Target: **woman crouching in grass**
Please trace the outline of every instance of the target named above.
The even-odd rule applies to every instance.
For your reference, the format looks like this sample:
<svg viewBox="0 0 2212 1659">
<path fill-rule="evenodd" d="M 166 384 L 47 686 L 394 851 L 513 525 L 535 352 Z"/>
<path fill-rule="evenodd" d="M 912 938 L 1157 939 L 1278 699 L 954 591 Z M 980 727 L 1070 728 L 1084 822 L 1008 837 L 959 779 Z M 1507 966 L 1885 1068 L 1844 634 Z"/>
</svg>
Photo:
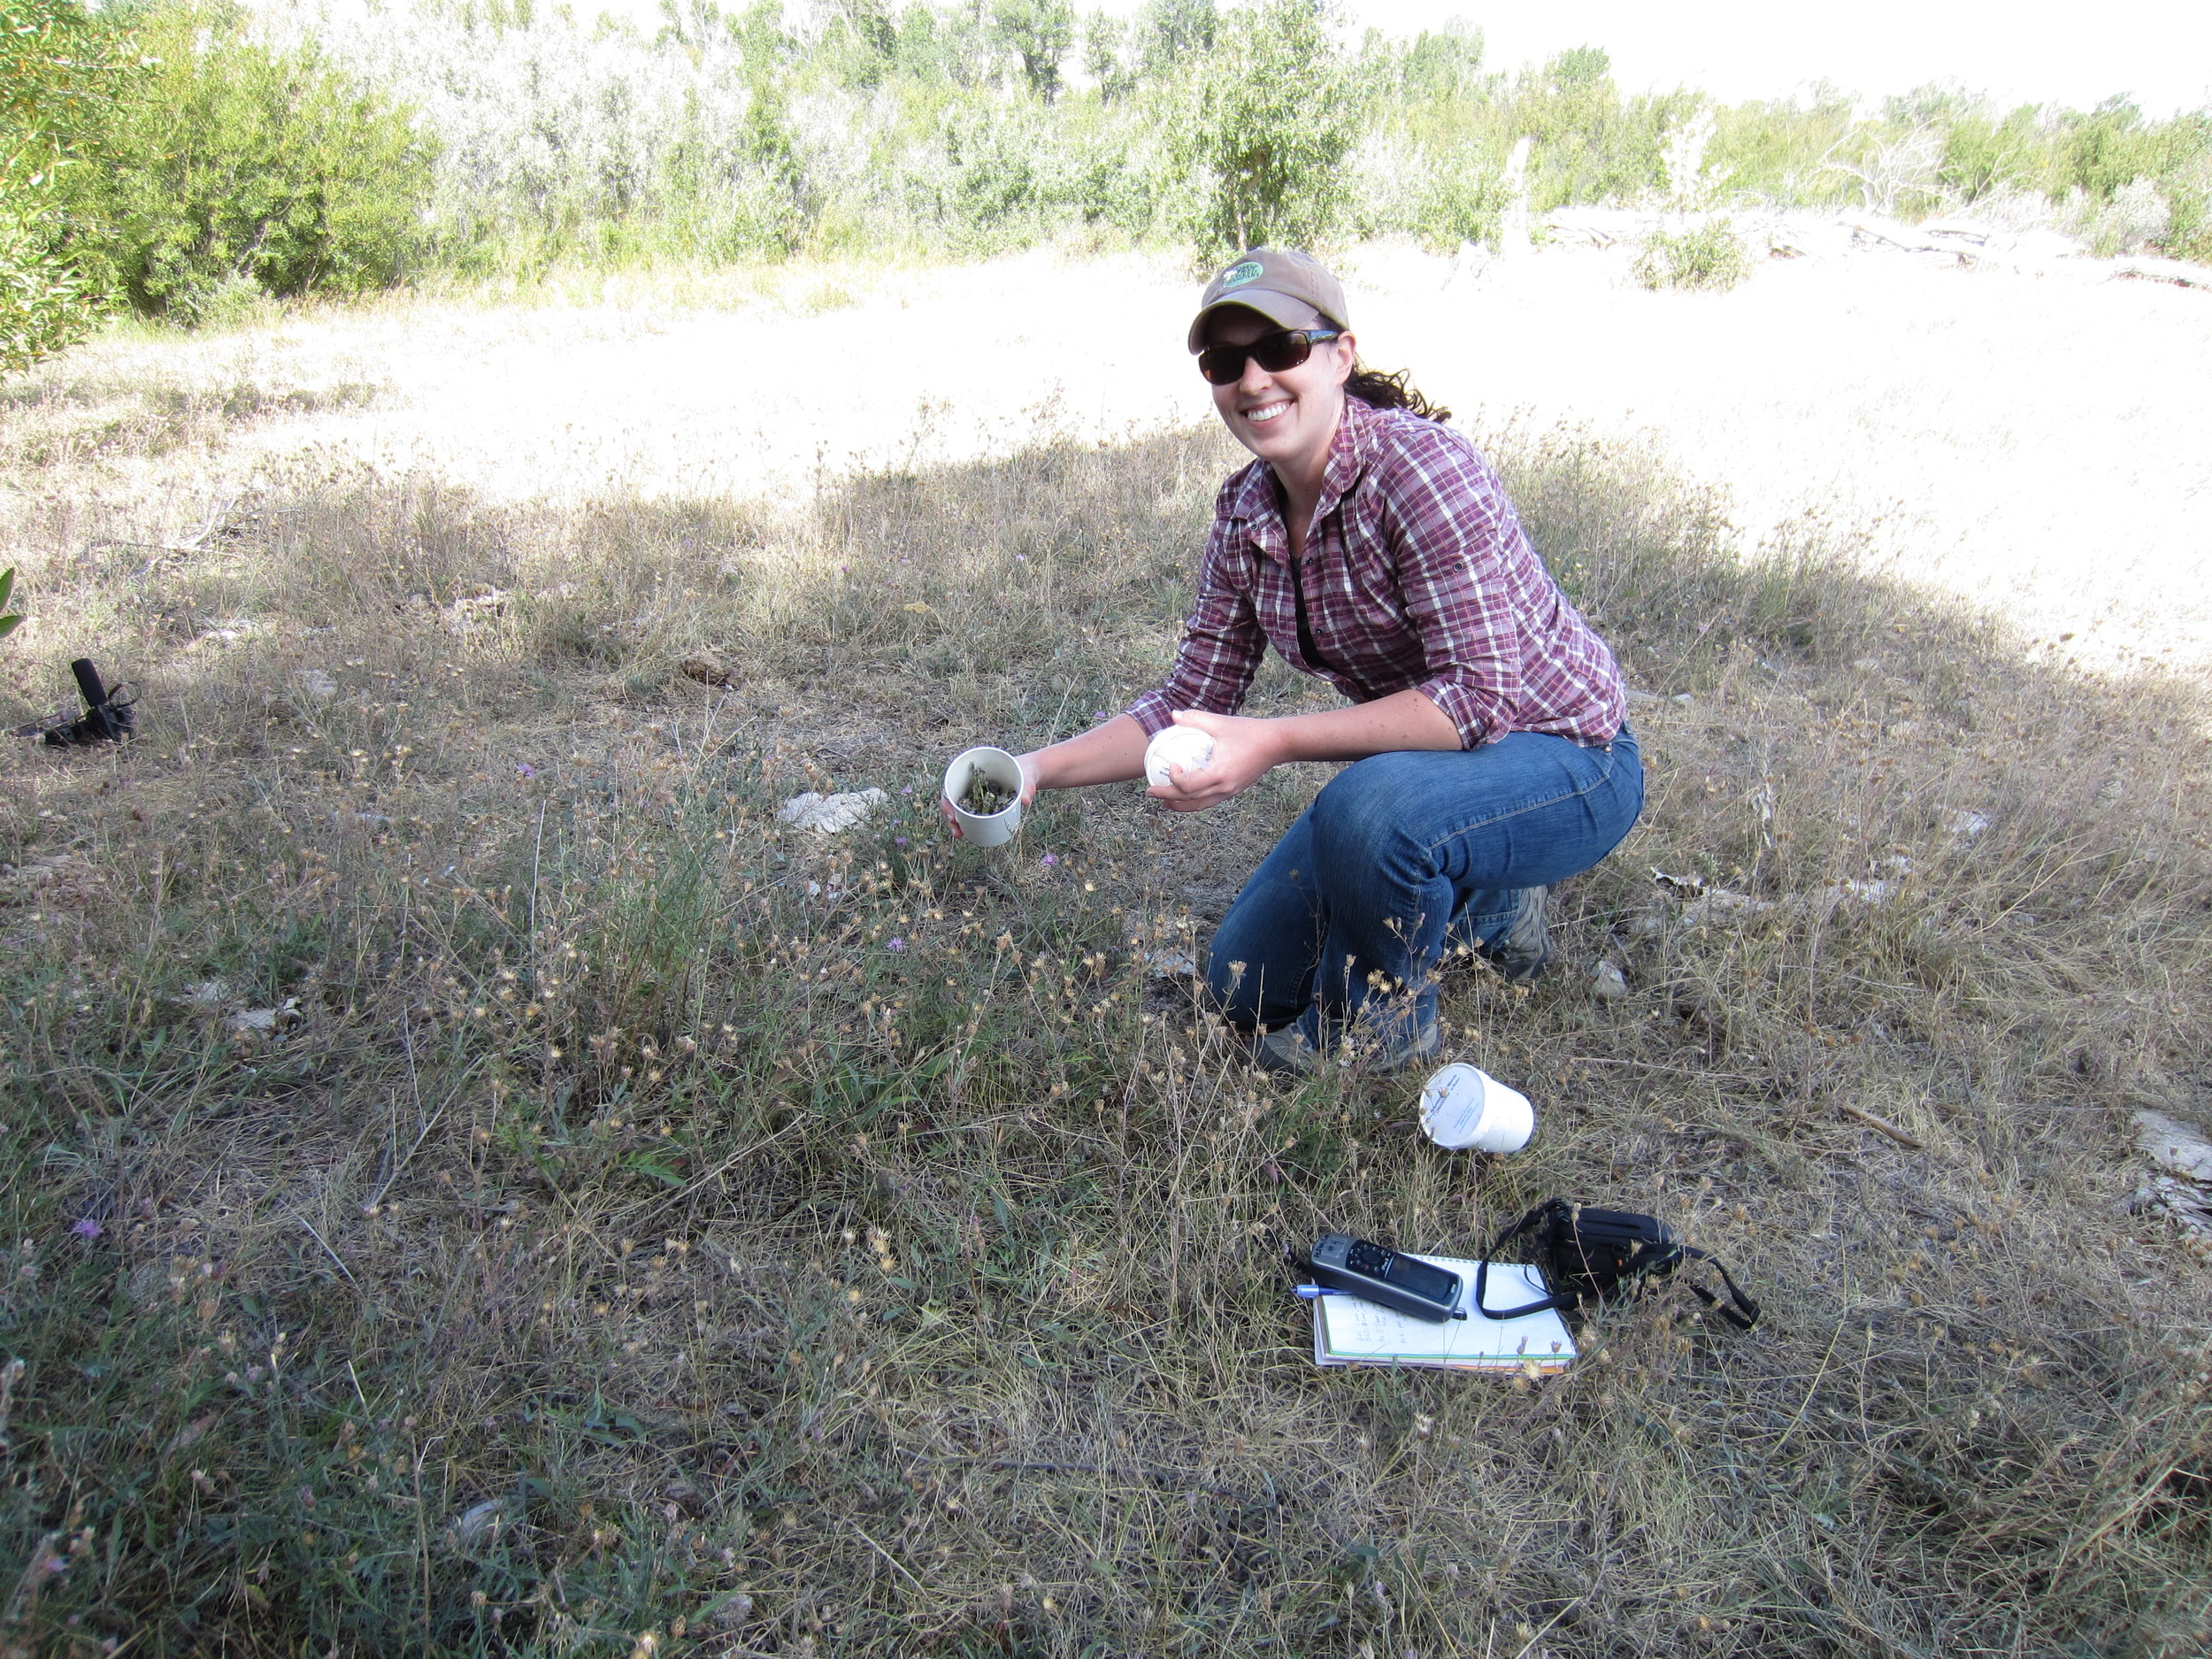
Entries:
<svg viewBox="0 0 2212 1659">
<path fill-rule="evenodd" d="M 1285 761 L 1348 762 L 1252 875 L 1210 942 L 1204 975 L 1228 1019 L 1255 1034 L 1254 1060 L 1267 1070 L 1307 1072 L 1344 1044 L 1379 1065 L 1405 1064 L 1438 1048 L 1436 970 L 1446 951 L 1466 945 L 1525 980 L 1548 957 L 1547 887 L 1594 864 L 1623 839 L 1640 811 L 1644 778 L 1615 657 L 1559 589 L 1526 537 L 1495 472 L 1404 380 L 1361 368 L 1340 285 L 1310 256 L 1261 248 L 1225 268 L 1206 288 L 1187 339 L 1226 427 L 1256 458 L 1222 486 L 1194 608 L 1170 679 L 1102 726 L 1021 757 L 1026 802 L 1038 791 L 1141 778 L 1148 740 L 1172 721 L 1213 739 L 1211 761 L 1148 791 L 1172 810 L 1201 811 L 1232 798 Z M 1269 643 L 1291 664 L 1338 687 L 1351 707 L 1267 719 L 1236 715 Z"/>
</svg>

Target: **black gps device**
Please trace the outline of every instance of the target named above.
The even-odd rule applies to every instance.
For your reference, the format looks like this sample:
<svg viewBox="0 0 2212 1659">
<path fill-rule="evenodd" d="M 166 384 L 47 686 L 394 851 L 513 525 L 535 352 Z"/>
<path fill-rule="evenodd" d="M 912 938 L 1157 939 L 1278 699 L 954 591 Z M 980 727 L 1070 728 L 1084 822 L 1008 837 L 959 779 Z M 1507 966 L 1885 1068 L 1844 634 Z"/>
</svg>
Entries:
<svg viewBox="0 0 2212 1659">
<path fill-rule="evenodd" d="M 1315 1282 L 1324 1288 L 1352 1294 L 1418 1319 L 1438 1323 L 1468 1317 L 1460 1304 L 1463 1286 L 1461 1276 L 1386 1247 L 1342 1234 L 1325 1234 L 1311 1254 L 1310 1267 Z"/>
</svg>

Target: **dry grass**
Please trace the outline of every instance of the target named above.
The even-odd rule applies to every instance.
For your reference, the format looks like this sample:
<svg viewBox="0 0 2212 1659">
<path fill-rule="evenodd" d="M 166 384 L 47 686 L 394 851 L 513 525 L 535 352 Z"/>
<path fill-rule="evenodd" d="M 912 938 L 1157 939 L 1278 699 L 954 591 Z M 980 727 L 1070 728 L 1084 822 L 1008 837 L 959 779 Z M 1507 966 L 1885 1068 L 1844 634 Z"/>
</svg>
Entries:
<svg viewBox="0 0 2212 1659">
<path fill-rule="evenodd" d="M 1563 895 L 1563 962 L 1531 992 L 1473 975 L 1448 988 L 1449 1045 L 1529 1091 L 1540 1119 L 1528 1156 L 1485 1166 L 1409 1134 L 1409 1082 L 1346 1073 L 1294 1090 L 1260 1080 L 1140 953 L 1197 938 L 1321 772 L 1286 773 L 1194 821 L 1150 816 L 1129 789 L 1049 799 L 1008 856 L 946 847 L 930 799 L 951 749 L 1071 730 L 1149 680 L 1165 659 L 1223 449 L 1211 435 L 1028 449 L 1008 460 L 853 481 L 788 521 L 711 500 L 532 510 L 304 464 L 271 475 L 183 552 L 111 516 L 25 572 L 38 611 L 11 719 L 50 705 L 77 642 L 143 686 L 142 737 L 125 753 L 14 752 L 0 775 L 7 1225 L 0 1341 L 22 1361 L 5 1421 L 6 1635 L 24 1652 L 1117 1655 L 2193 1655 L 2208 1644 L 2207 1271 L 2161 1223 L 2124 1214 L 2131 1105 L 2207 1116 L 2208 819 L 2203 688 L 2180 678 L 2091 680 L 2022 657 L 1997 628 L 1861 575 L 1832 531 L 1733 559 L 1720 507 L 1625 454 L 1556 434 L 1502 447 L 1538 539 L 1657 700 L 1640 708 L 1653 807 L 1627 848 Z M 1709 1328 L 1678 1290 L 1603 1315 L 1575 1372 L 1533 1390 L 1454 1377 L 1316 1372 L 1274 1248 L 1328 1225 L 1452 1250 L 1550 1192 L 1655 1211 L 1740 1267 L 1770 1317 L 1750 1338 Z M 791 792 L 875 784 L 894 804 L 864 828 L 824 841 L 772 821 Z M 1778 904 L 1694 923 L 1655 888 L 1653 865 Z M 1863 879 L 1897 883 L 1886 902 L 1780 902 Z M 1608 1006 L 1585 990 L 1596 956 L 1626 964 L 1632 995 Z M 736 683 L 710 690 L 676 672 L 694 648 L 719 650 Z M 233 1032 L 244 1008 L 288 1010 L 269 1036 Z M 1312 694 L 1271 672 L 1271 707 Z"/>
</svg>

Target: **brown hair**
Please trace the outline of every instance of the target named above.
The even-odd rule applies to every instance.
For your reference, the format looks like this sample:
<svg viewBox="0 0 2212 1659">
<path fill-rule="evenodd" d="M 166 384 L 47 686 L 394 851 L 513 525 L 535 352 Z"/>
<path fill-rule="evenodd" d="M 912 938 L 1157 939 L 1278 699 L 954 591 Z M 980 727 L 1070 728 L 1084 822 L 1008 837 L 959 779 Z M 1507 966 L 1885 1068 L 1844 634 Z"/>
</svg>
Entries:
<svg viewBox="0 0 2212 1659">
<path fill-rule="evenodd" d="M 1411 385 L 1408 370 L 1385 373 L 1356 362 L 1353 372 L 1343 386 L 1346 393 L 1377 409 L 1402 409 L 1414 415 L 1442 424 L 1452 419 L 1449 409 L 1433 403 Z"/>
</svg>

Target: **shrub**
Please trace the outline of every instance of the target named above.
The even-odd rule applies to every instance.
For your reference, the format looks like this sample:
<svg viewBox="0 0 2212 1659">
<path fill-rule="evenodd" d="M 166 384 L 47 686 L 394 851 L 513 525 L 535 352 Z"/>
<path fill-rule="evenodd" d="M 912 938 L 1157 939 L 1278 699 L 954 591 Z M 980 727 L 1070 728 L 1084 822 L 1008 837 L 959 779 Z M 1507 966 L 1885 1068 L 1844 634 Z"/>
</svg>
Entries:
<svg viewBox="0 0 2212 1659">
<path fill-rule="evenodd" d="M 1201 65 L 1177 135 L 1176 150 L 1197 189 L 1191 207 L 1197 245 L 1245 248 L 1270 242 L 1308 244 L 1322 239 L 1336 227 L 1349 194 L 1343 165 L 1359 137 L 1362 112 L 1313 0 L 1266 0 L 1224 18 L 1221 41 Z"/>
<path fill-rule="evenodd" d="M 2171 211 L 2165 196 L 2151 180 L 2140 177 L 2117 188 L 2108 201 L 2100 205 L 2093 200 L 2081 203 L 2077 231 L 2089 242 L 2092 252 L 2100 258 L 2139 253 L 2152 246 L 2163 246 L 2170 242 Z"/>
<path fill-rule="evenodd" d="M 180 4 L 137 18 L 133 33 L 150 62 L 128 98 L 112 101 L 88 137 L 101 151 L 102 165 L 74 170 L 63 182 L 73 224 L 68 253 L 92 288 L 149 313 L 195 317 L 204 302 L 242 277 L 275 296 L 360 291 L 393 283 L 403 273 L 428 188 L 432 146 L 411 128 L 406 111 L 379 94 L 364 91 L 304 43 L 280 51 L 248 38 L 243 12 L 226 5 Z"/>
<path fill-rule="evenodd" d="M 21 212 L 13 200 L 0 202 L 0 373 L 18 372 L 86 336 L 96 319 L 97 310 L 75 273 L 54 250 L 56 236 L 50 215 L 42 211 Z"/>
<path fill-rule="evenodd" d="M 1637 196 L 1666 187 L 1659 130 L 1666 101 L 1640 98 L 1623 102 L 1610 76 L 1609 55 L 1596 48 L 1580 47 L 1560 54 L 1538 71 L 1525 72 L 1516 81 L 1508 117 L 1516 134 L 1527 134 L 1535 139 L 1529 174 L 1531 204 L 1540 213 L 1564 204 Z"/>
<path fill-rule="evenodd" d="M 373 285 L 415 265 L 529 272 L 559 258 L 780 258 L 795 252 L 988 255 L 1065 234 L 1180 241 L 1209 256 L 1226 243 L 1409 234 L 1444 249 L 1498 235 L 1504 157 L 1527 137 L 1531 206 L 1640 201 L 1691 215 L 1748 198 L 1818 204 L 1850 199 L 1909 215 L 2031 188 L 2100 213 L 2138 178 L 2153 181 L 2170 210 L 2163 246 L 2204 252 L 2212 115 L 2151 123 L 2121 101 L 2083 113 L 2002 112 L 1966 93 L 1924 88 L 1863 119 L 1840 95 L 1721 109 L 1696 92 L 1624 98 L 1601 49 L 1582 47 L 1517 75 L 1486 73 L 1473 30 L 1336 45 L 1322 0 L 1154 0 L 1124 24 L 1093 17 L 1082 41 L 1088 88 L 1061 80 L 1076 40 L 1069 0 L 826 4 L 816 28 L 787 28 L 772 0 L 735 11 L 671 4 L 657 31 L 506 4 L 459 8 L 434 0 L 314 22 L 314 38 L 268 48 L 217 0 L 188 0 L 141 19 L 160 63 L 96 188 L 80 179 L 75 251 L 99 288 L 196 319 L 232 275 L 278 291 Z M 1693 257 L 1693 286 L 1731 270 Z"/>
<path fill-rule="evenodd" d="M 2171 158 L 2161 180 L 2170 205 L 2170 219 L 2163 235 L 2163 251 L 2172 257 L 2212 261 L 2212 110 L 2179 119 L 2168 130 Z"/>
<path fill-rule="evenodd" d="M 102 28 L 73 0 L 0 0 L 0 373 L 17 371 L 84 336 L 97 315 L 85 285 L 60 252 L 68 227 L 57 201 L 63 174 L 86 164 L 71 135 L 92 124 L 129 72 L 110 31 Z"/>
<path fill-rule="evenodd" d="M 2193 188 L 2185 184 L 2177 191 L 2170 204 L 2170 215 L 2163 250 L 2172 257 L 2199 261 L 2212 261 L 2212 186 L 2199 184 Z"/>
<path fill-rule="evenodd" d="M 1797 204 L 1828 204 L 1843 202 L 1850 192 L 1841 175 L 1829 170 L 1824 164 L 1857 126 L 1850 99 L 1824 86 L 1804 108 L 1791 101 L 1755 101 L 1717 110 L 1717 131 L 1704 157 L 1708 170 L 1716 179 L 1724 179 L 1733 191 Z"/>
<path fill-rule="evenodd" d="M 1962 202 L 1969 203 L 2018 188 L 2032 175 L 2036 161 L 2037 113 L 2032 106 L 2023 106 L 1997 122 L 1985 111 L 1970 109 L 1952 122 L 1944 138 L 1939 178 L 1943 186 Z"/>
<path fill-rule="evenodd" d="M 2108 201 L 2124 186 L 2154 168 L 2155 133 L 2146 127 L 2138 107 L 2123 96 L 2107 99 L 2086 115 L 2069 112 L 2061 121 L 2054 160 L 2053 195 L 2076 188 L 2100 201 Z"/>
<path fill-rule="evenodd" d="M 1726 218 L 1715 218 L 1675 232 L 1658 230 L 1646 240 L 1632 269 L 1637 280 L 1648 289 L 1675 288 L 1720 291 L 1734 288 L 1747 278 L 1751 271 L 1747 250 Z"/>
<path fill-rule="evenodd" d="M 1502 231 L 1502 217 L 1509 196 L 1501 170 L 1482 168 L 1464 156 L 1450 157 L 1434 173 L 1432 187 L 1422 203 L 1415 227 L 1427 246 L 1448 250 L 1468 242 L 1495 247 Z"/>
<path fill-rule="evenodd" d="M 1469 148 L 1433 149 L 1395 127 L 1373 131 L 1359 146 L 1349 164 L 1353 198 L 1345 227 L 1354 235 L 1372 236 L 1410 231 L 1431 250 L 1449 252 L 1469 243 L 1495 246 L 1501 234 L 1503 211 L 1510 197 L 1498 160 Z"/>
</svg>

